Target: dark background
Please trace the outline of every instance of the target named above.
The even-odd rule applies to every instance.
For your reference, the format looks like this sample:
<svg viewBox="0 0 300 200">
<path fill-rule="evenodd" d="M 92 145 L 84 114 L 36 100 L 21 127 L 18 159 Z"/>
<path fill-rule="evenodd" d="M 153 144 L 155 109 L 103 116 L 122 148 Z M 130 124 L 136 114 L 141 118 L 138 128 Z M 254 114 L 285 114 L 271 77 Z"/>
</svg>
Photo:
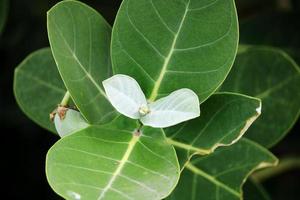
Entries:
<svg viewBox="0 0 300 200">
<path fill-rule="evenodd" d="M 49 46 L 48 42 L 46 26 L 46 11 L 50 9 L 57 1 L 51 0 L 11 0 L 6 26 L 0 38 L 0 107 L 1 112 L 0 117 L 1 133 L 2 135 L 0 144 L 2 157 L 0 163 L 4 179 L 0 179 L 5 186 L 2 190 L 0 199 L 46 199 L 56 200 L 61 199 L 51 189 L 47 182 L 45 175 L 45 158 L 47 151 L 59 138 L 36 125 L 25 116 L 18 107 L 13 95 L 13 73 L 16 66 L 31 52 L 43 47 Z M 300 63 L 300 19 L 299 0 L 292 1 L 284 0 L 238 0 L 237 5 L 240 18 L 241 28 L 241 42 L 245 42 L 253 44 L 273 45 L 285 49 Z M 264 182 L 263 184 L 274 200 L 295 200 L 300 198 L 300 182 L 300 171 L 295 169 L 279 175 Z M 277 146 L 271 149 L 279 158 L 287 156 L 300 156 L 299 132 L 300 128 L 299 121 L 286 138 L 280 142 Z M 96 9 L 112 24 L 121 0 L 102 0 L 94 1 L 90 1 L 83 1 Z"/>
</svg>

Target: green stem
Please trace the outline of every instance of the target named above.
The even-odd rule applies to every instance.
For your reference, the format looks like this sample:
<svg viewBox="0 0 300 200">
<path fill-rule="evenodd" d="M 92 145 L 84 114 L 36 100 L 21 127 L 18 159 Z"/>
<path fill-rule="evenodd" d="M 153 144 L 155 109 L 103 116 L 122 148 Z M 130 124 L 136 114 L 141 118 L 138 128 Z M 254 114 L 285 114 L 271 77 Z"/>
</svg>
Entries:
<svg viewBox="0 0 300 200">
<path fill-rule="evenodd" d="M 64 107 L 67 106 L 69 101 L 71 97 L 69 91 L 67 91 L 64 96 L 60 104 L 60 105 Z"/>
<path fill-rule="evenodd" d="M 281 159 L 278 165 L 278 166 L 271 168 L 265 169 L 257 172 L 252 175 L 253 179 L 259 182 L 262 182 L 268 179 L 283 173 L 290 170 L 299 169 L 300 171 L 300 158 L 298 157 L 288 157 Z"/>
<path fill-rule="evenodd" d="M 185 143 L 180 142 L 173 140 L 170 138 L 166 138 L 167 142 L 172 145 L 176 147 L 184 149 L 188 151 L 192 151 L 196 153 L 197 154 L 204 155 L 206 155 L 212 152 L 209 150 L 201 149 Z"/>
</svg>

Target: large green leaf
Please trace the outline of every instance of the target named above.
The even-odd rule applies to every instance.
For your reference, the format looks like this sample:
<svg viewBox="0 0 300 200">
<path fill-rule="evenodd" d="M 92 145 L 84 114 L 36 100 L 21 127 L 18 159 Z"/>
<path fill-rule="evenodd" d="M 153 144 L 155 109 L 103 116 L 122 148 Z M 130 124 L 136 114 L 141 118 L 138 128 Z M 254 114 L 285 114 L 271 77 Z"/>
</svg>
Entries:
<svg viewBox="0 0 300 200">
<path fill-rule="evenodd" d="M 147 127 L 143 128 L 142 132 L 136 132 L 136 124 L 131 120 L 124 121 L 119 118 L 114 122 L 118 124 L 99 126 L 92 126 L 71 135 L 65 137 L 56 143 L 49 151 L 47 157 L 47 175 L 49 183 L 56 192 L 67 199 L 79 199 L 83 200 L 100 199 L 139 199 L 148 200 L 161 199 L 169 195 L 176 185 L 179 178 L 179 167 L 174 148 L 165 142 L 165 136 L 161 130 Z"/>
<path fill-rule="evenodd" d="M 54 57 L 63 80 L 68 90 L 73 98 L 76 105 L 86 119 L 91 123 L 99 124 L 107 122 L 115 116 L 115 112 L 111 104 L 107 101 L 105 93 L 102 87 L 102 81 L 111 75 L 110 52 L 110 42 L 111 28 L 107 22 L 93 9 L 77 1 L 62 1 L 54 6 L 48 13 L 48 33 L 51 47 Z"/>
<path fill-rule="evenodd" d="M 300 72 L 299 68 L 293 60 L 285 53 L 277 49 L 266 47 L 254 47 L 244 47 L 237 56 L 236 63 L 221 89 L 223 91 L 241 92 L 262 99 L 262 116 L 250 128 L 246 136 L 251 139 L 267 147 L 270 147 L 277 143 L 289 130 L 294 124 L 299 116 L 300 110 L 300 95 L 299 91 L 300 79 Z"/>
<path fill-rule="evenodd" d="M 218 93 L 211 96 L 207 101 L 202 104 L 201 116 L 195 119 L 171 128 L 165 129 L 166 134 L 168 138 L 168 142 L 185 151 L 179 152 L 181 164 L 183 164 L 194 154 L 203 154 L 201 155 L 212 153 L 218 146 L 228 146 L 234 143 L 240 139 L 255 119 L 260 115 L 261 103 L 259 99 L 258 99 L 243 95 L 231 93 Z"/>
<path fill-rule="evenodd" d="M 115 73 L 127 74 L 133 77 L 138 81 L 149 100 L 152 101 L 159 97 L 164 96 L 177 89 L 185 87 L 193 90 L 198 94 L 201 102 L 210 96 L 224 80 L 232 65 L 236 54 L 238 39 L 237 15 L 233 0 L 209 0 L 205 1 L 189 0 L 124 0 L 119 11 L 113 28 L 112 43 L 112 55 L 113 69 Z"/>
<path fill-rule="evenodd" d="M 53 111 L 61 101 L 66 91 L 65 87 L 60 77 L 50 50 L 48 47 L 44 49 L 38 50 L 27 56 L 23 62 L 16 68 L 14 76 L 14 91 L 16 99 L 20 107 L 27 116 L 35 122 L 41 126 L 53 132 L 56 132 L 53 124 L 49 118 L 49 113 Z"/>
<path fill-rule="evenodd" d="M 176 199 L 193 200 L 197 199 L 210 200 L 238 200 L 242 199 L 242 185 L 250 174 L 255 170 L 262 168 L 276 165 L 278 161 L 270 152 L 252 141 L 245 139 L 241 139 L 239 142 L 229 147 L 217 149 L 214 153 L 207 156 L 198 157 L 186 165 L 186 169 L 182 172 L 180 180 L 178 185 L 172 194 L 168 199 Z"/>
<path fill-rule="evenodd" d="M 0 36 L 3 30 L 5 25 L 8 12 L 9 2 L 8 0 L 0 0 Z"/>
</svg>

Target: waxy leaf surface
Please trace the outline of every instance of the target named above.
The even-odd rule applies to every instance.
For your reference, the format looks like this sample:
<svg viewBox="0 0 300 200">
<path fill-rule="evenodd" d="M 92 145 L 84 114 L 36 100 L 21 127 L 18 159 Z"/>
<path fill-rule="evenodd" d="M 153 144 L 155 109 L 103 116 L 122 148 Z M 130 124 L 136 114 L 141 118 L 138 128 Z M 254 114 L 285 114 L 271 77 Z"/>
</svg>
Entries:
<svg viewBox="0 0 300 200">
<path fill-rule="evenodd" d="M 281 140 L 298 119 L 300 112 L 300 95 L 299 91 L 300 79 L 300 70 L 298 65 L 285 53 L 280 50 L 268 47 L 254 47 L 243 47 L 238 55 L 234 67 L 220 90 L 225 91 L 238 92 L 257 97 L 261 99 L 263 104 L 261 117 L 252 125 L 245 136 L 267 147 L 271 147 Z"/>
<path fill-rule="evenodd" d="M 217 199 L 220 200 L 238 200 L 242 199 L 242 185 L 250 174 L 255 170 L 276 165 L 278 161 L 275 156 L 270 153 L 270 152 L 259 145 L 247 139 L 241 139 L 239 142 L 229 147 L 217 149 L 215 152 L 209 155 L 195 158 L 191 162 L 187 164 L 185 169 L 182 173 L 179 183 L 174 191 L 168 199 L 173 200 L 193 200 L 198 199 L 213 200 Z"/>
<path fill-rule="evenodd" d="M 238 27 L 236 10 L 235 5 L 233 0 L 210 0 L 206 1 L 190 0 L 124 0 L 119 11 L 113 28 L 112 43 L 112 60 L 114 73 L 126 74 L 136 79 L 149 100 L 153 101 L 160 97 L 165 96 L 180 88 L 188 88 L 197 93 L 201 102 L 208 98 L 218 87 L 224 80 L 230 69 L 233 63 L 236 53 L 238 41 Z"/>
<path fill-rule="evenodd" d="M 111 120 L 115 115 L 114 109 L 107 100 L 105 93 L 102 87 L 102 81 L 111 76 L 110 51 L 110 42 L 111 28 L 107 22 L 103 19 L 101 15 L 91 8 L 77 1 L 62 1 L 54 6 L 48 13 L 48 32 L 51 48 L 61 76 L 77 107 L 88 122 L 95 124 L 105 123 Z"/>
<path fill-rule="evenodd" d="M 218 93 L 211 96 L 207 101 L 202 104 L 201 116 L 200 117 L 170 128 L 164 129 L 170 143 L 177 147 L 181 164 L 182 165 L 194 154 L 199 154 L 203 155 L 211 153 L 218 147 L 223 146 L 228 146 L 238 141 L 260 114 L 261 104 L 260 100 L 255 98 L 239 94 L 229 93 Z"/>
<path fill-rule="evenodd" d="M 49 119 L 49 115 L 57 106 L 61 101 L 66 91 L 65 87 L 60 77 L 56 66 L 50 50 L 49 48 L 45 48 L 34 52 L 25 58 L 23 62 L 19 64 L 15 71 L 14 80 L 14 91 L 16 99 L 20 107 L 27 116 L 35 122 L 44 128 L 56 133 L 54 125 Z"/>
<path fill-rule="evenodd" d="M 108 199 L 112 200 L 127 199 L 159 200 L 168 196 L 177 184 L 179 177 L 179 167 L 174 148 L 165 142 L 165 137 L 161 129 L 143 128 L 142 132 L 136 132 L 136 123 L 129 119 L 121 119 L 119 118 L 115 120 L 113 125 L 97 126 L 91 126 L 78 132 L 72 134 L 63 138 L 54 145 L 49 151 L 47 157 L 47 177 L 50 184 L 55 191 L 63 197 L 70 200 L 77 199 L 85 200 L 98 199 Z"/>
</svg>

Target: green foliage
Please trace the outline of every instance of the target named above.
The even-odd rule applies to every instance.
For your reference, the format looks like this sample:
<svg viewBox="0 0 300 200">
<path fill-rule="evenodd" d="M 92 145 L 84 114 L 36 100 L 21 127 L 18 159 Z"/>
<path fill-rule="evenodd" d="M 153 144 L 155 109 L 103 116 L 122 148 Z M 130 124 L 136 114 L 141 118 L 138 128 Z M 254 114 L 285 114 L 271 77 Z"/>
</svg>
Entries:
<svg viewBox="0 0 300 200">
<path fill-rule="evenodd" d="M 106 98 L 101 82 L 111 75 L 110 54 L 110 38 L 111 28 L 103 18 L 93 9 L 77 1 L 64 1 L 54 6 L 48 13 L 48 31 L 49 39 L 54 58 L 66 87 L 72 96 L 77 107 L 85 118 L 91 123 L 100 124 L 107 122 L 115 116 L 115 112 L 113 108 Z"/>
<path fill-rule="evenodd" d="M 291 58 L 281 51 L 272 48 L 241 46 L 232 71 L 218 93 L 213 94 L 223 82 L 230 70 L 236 55 L 238 40 L 237 14 L 233 0 L 208 0 L 204 1 L 188 0 L 124 0 L 117 15 L 111 39 L 111 28 L 103 18 L 94 10 L 81 2 L 69 0 L 56 4 L 48 13 L 48 31 L 51 49 L 42 49 L 27 57 L 15 70 L 15 96 L 22 110 L 35 122 L 51 131 L 56 132 L 48 114 L 61 103 L 62 110 L 57 109 L 54 119 L 56 127 L 62 138 L 49 150 L 46 163 L 47 178 L 53 190 L 66 199 L 74 200 L 113 199 L 216 199 L 229 200 L 242 198 L 242 185 L 253 171 L 260 168 L 277 165 L 277 159 L 266 149 L 250 139 L 268 147 L 274 144 L 285 135 L 298 117 L 300 97 L 297 88 L 299 84 L 299 69 Z M 143 103 L 150 105 L 158 99 L 182 88 L 193 90 L 199 97 L 201 104 L 201 112 L 200 117 L 165 129 L 149 127 L 141 124 L 140 117 L 130 117 L 120 116 L 108 100 L 113 98 L 105 93 L 102 85 L 103 81 L 118 73 L 129 75 L 138 81 L 148 101 L 143 96 Z M 138 98 L 136 91 L 126 90 L 126 84 L 122 81 L 113 86 L 112 90 L 119 90 L 118 95 L 130 98 L 123 101 L 117 98 L 119 106 L 135 116 L 130 107 L 130 101 Z M 179 108 L 184 100 L 172 97 L 159 105 L 157 109 L 182 112 Z M 169 120 L 162 114 L 151 120 Z M 250 130 L 246 135 L 249 139 L 240 139 L 250 126 Z M 262 117 L 255 121 L 262 111 Z M 79 111 L 71 110 L 67 106 Z"/>
<path fill-rule="evenodd" d="M 60 102 L 64 95 L 66 91 L 64 84 L 60 77 L 50 50 L 49 48 L 45 48 L 37 51 L 29 55 L 23 62 L 19 64 L 15 71 L 14 84 L 14 91 L 16 99 L 19 105 L 26 115 L 35 122 L 44 128 L 56 133 L 53 123 L 49 120 L 49 115 L 56 107 Z"/>
<path fill-rule="evenodd" d="M 165 137 L 162 131 L 158 129 L 148 128 L 144 128 L 141 132 L 137 132 L 136 123 L 131 120 L 118 118 L 112 124 L 101 126 L 92 126 L 66 137 L 62 139 L 53 146 L 48 153 L 47 158 L 47 176 L 50 184 L 54 190 L 67 199 L 74 199 L 78 196 L 82 199 L 144 199 L 146 200 L 161 199 L 167 196 L 177 184 L 179 176 L 179 167 L 174 148 L 169 144 L 165 142 Z"/>
<path fill-rule="evenodd" d="M 152 101 L 159 97 L 164 96 L 177 89 L 185 87 L 193 90 L 198 94 L 201 102 L 208 98 L 218 87 L 222 83 L 230 69 L 234 60 L 236 52 L 238 40 L 237 15 L 233 0 L 213 1 L 202 1 L 186 0 L 182 1 L 174 0 L 124 0 L 119 11 L 113 28 L 112 43 L 112 59 L 114 72 L 130 75 L 136 79 L 140 84 L 147 97 Z"/>
<path fill-rule="evenodd" d="M 241 138 L 248 128 L 260 114 L 261 104 L 260 100 L 250 97 L 238 94 L 230 93 L 218 93 L 211 96 L 206 102 L 202 104 L 202 109 L 200 117 L 177 126 L 166 129 L 165 130 L 169 142 L 180 149 L 185 150 L 181 153 L 180 160 L 182 165 L 193 155 L 197 154 L 204 155 L 212 153 L 217 148 L 221 146 L 230 146 Z"/>
<path fill-rule="evenodd" d="M 228 200 L 226 199 L 234 200 L 234 199 L 238 200 L 242 198 L 242 193 L 241 186 L 249 175 L 255 170 L 276 165 L 278 161 L 271 153 L 257 144 L 246 139 L 241 139 L 239 142 L 227 148 L 219 148 L 215 153 L 205 156 L 196 158 L 186 165 L 186 169 L 182 172 L 180 182 L 169 199 L 184 199 L 188 200 L 199 199 L 211 199 Z"/>
<path fill-rule="evenodd" d="M 229 75 L 228 78 L 222 86 L 222 91 L 227 91 L 243 93 L 249 95 L 262 99 L 262 115 L 257 121 L 249 130 L 246 136 L 251 139 L 267 147 L 270 147 L 274 145 L 284 137 L 284 136 L 294 124 L 298 118 L 300 113 L 300 95 L 299 91 L 300 79 L 300 68 L 287 54 L 277 49 L 266 47 L 250 47 L 244 46 L 238 55 L 234 66 Z"/>
</svg>

